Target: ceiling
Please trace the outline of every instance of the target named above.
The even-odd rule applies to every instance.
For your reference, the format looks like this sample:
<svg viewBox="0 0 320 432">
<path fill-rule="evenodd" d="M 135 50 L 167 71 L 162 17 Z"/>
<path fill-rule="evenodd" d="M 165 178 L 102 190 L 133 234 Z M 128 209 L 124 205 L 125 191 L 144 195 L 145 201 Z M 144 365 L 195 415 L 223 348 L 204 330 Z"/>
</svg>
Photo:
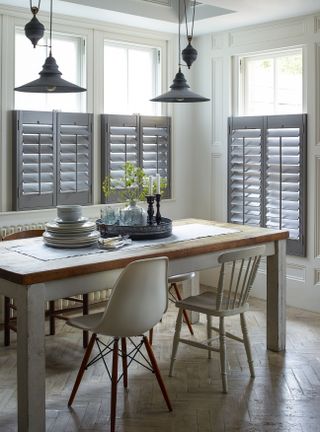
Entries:
<svg viewBox="0 0 320 432">
<path fill-rule="evenodd" d="M 313 13 L 320 11 L 320 0 L 199 0 L 196 11 L 196 34 L 201 34 L 244 26 Z M 153 30 L 177 33 L 178 11 L 178 0 L 68 0 L 54 0 L 54 12 L 70 15 L 89 18 Z M 20 6 L 29 9 L 29 0 L 0 0 L 0 5 Z M 41 7 L 42 11 L 49 9 L 49 0 L 42 0 Z M 34 5 L 39 2 L 33 0 Z"/>
</svg>

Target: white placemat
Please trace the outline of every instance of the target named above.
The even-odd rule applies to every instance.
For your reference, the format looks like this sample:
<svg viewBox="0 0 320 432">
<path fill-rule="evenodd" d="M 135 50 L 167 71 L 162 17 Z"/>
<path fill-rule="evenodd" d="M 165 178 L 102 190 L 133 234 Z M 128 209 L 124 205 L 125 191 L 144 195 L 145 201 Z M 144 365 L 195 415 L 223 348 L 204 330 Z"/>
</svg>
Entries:
<svg viewBox="0 0 320 432">
<path fill-rule="evenodd" d="M 189 225 L 178 226 L 174 226 L 172 235 L 168 238 L 153 240 L 134 241 L 129 245 L 124 248 L 128 250 L 137 249 L 147 247 L 160 247 L 168 244 L 199 239 L 200 238 L 219 236 L 239 232 L 240 230 L 214 226 L 203 224 L 187 224 Z M 41 261 L 47 261 L 59 259 L 103 253 L 113 253 L 113 250 L 107 250 L 99 249 L 96 245 L 79 249 L 55 248 L 50 247 L 44 244 L 42 238 L 34 238 L 34 242 L 23 243 L 12 246 L 6 246 L 6 249 L 21 254 L 35 258 Z"/>
</svg>

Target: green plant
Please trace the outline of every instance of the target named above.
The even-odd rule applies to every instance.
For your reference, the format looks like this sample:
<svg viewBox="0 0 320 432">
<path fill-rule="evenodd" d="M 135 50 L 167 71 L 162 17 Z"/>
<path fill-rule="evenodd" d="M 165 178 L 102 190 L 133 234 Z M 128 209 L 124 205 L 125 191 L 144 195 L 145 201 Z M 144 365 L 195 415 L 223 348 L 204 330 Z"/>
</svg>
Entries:
<svg viewBox="0 0 320 432">
<path fill-rule="evenodd" d="M 144 201 L 149 192 L 149 188 L 148 177 L 141 167 L 136 167 L 132 162 L 126 162 L 124 165 L 124 175 L 118 179 L 111 179 L 109 175 L 105 177 L 102 184 L 102 189 L 106 198 L 110 198 L 118 194 L 122 200 L 131 202 L 136 201 Z M 166 180 L 161 178 L 160 183 L 160 189 L 164 190 L 166 186 Z M 153 187 L 155 192 L 156 185 L 154 181 Z"/>
</svg>

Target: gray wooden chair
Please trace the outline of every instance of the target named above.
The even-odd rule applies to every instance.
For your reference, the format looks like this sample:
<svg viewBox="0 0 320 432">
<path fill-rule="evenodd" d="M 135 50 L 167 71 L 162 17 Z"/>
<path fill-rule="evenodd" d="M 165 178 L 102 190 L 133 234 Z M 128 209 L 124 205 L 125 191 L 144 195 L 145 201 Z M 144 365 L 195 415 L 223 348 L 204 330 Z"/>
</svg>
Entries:
<svg viewBox="0 0 320 432">
<path fill-rule="evenodd" d="M 64 299 L 81 304 L 80 306 L 71 308 L 65 307 L 57 310 L 55 307 L 55 301 L 49 301 L 49 309 L 45 312 L 49 317 L 49 329 L 50 335 L 55 335 L 55 319 L 57 318 L 66 320 L 67 318 L 62 314 L 72 310 L 73 311 L 81 308 L 84 315 L 88 314 L 89 302 L 88 294 L 83 294 L 82 298 L 76 297 L 72 297 Z M 10 297 L 4 297 L 4 346 L 10 346 L 10 331 L 18 332 L 17 331 L 15 320 L 15 316 L 11 316 L 11 310 L 16 311 L 16 307 L 13 301 Z M 34 229 L 30 230 L 20 231 L 6 236 L 1 239 L 5 241 L 29 238 L 42 236 L 44 229 Z M 83 347 L 86 348 L 88 344 L 88 331 L 83 331 Z"/>
<path fill-rule="evenodd" d="M 172 376 L 174 364 L 178 348 L 179 343 L 181 343 L 208 350 L 208 357 L 211 358 L 211 351 L 220 352 L 220 357 L 222 384 L 224 393 L 228 392 L 227 374 L 226 337 L 230 338 L 244 344 L 251 376 L 253 379 L 255 375 L 249 339 L 245 318 L 245 312 L 249 310 L 249 305 L 247 302 L 258 268 L 261 256 L 265 251 L 265 246 L 256 246 L 247 248 L 232 252 L 228 252 L 221 255 L 218 260 L 221 265 L 220 273 L 217 290 L 216 292 L 205 292 L 198 295 L 189 297 L 183 300 L 176 302 L 176 306 L 179 310 L 173 344 L 169 375 Z M 182 319 L 184 310 L 194 311 L 207 315 L 207 340 L 200 342 L 196 340 L 185 339 L 180 337 Z M 242 333 L 242 338 L 225 331 L 225 317 L 233 316 L 240 315 L 240 322 Z M 212 346 L 213 341 L 212 336 L 212 329 L 219 334 L 219 344 L 218 348 Z M 212 316 L 219 317 L 219 328 L 212 326 Z"/>
</svg>

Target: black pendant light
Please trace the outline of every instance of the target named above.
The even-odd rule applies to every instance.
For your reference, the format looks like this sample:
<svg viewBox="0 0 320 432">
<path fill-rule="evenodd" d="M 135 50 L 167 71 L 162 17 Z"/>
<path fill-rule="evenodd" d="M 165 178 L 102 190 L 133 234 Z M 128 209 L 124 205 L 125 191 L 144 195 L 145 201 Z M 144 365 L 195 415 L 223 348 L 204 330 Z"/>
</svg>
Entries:
<svg viewBox="0 0 320 432">
<path fill-rule="evenodd" d="M 193 0 L 193 6 L 191 30 L 189 34 L 187 13 L 186 0 L 184 0 L 185 17 L 186 31 L 186 32 L 188 43 L 187 47 L 182 51 L 182 57 L 189 69 L 194 61 L 196 60 L 198 54 L 197 51 L 191 44 L 193 38 L 194 28 L 195 14 L 196 0 Z"/>
<path fill-rule="evenodd" d="M 31 41 L 34 48 L 35 48 L 39 40 L 43 37 L 45 29 L 44 25 L 40 22 L 39 21 L 36 16 L 39 11 L 41 2 L 41 0 L 38 1 L 38 6 L 33 6 L 32 4 L 32 0 L 30 0 L 30 8 L 33 15 L 33 17 L 30 22 L 27 23 L 24 28 L 26 37 Z"/>
<path fill-rule="evenodd" d="M 46 59 L 41 72 L 39 72 L 40 78 L 30 82 L 22 86 L 15 88 L 15 91 L 35 93 L 74 93 L 86 91 L 86 89 L 74 84 L 67 81 L 61 78 L 62 73 L 59 70 L 56 61 L 52 55 L 52 18 L 53 0 L 50 0 L 50 19 L 49 50 L 49 55 Z"/>
<path fill-rule="evenodd" d="M 201 102 L 205 102 L 210 100 L 210 99 L 197 94 L 191 91 L 186 79 L 184 75 L 181 71 L 181 64 L 180 60 L 181 50 L 180 31 L 181 21 L 181 17 L 180 0 L 178 4 L 179 8 L 179 26 L 178 39 L 179 47 L 178 60 L 179 70 L 174 79 L 169 91 L 150 100 L 156 102 L 186 103 Z"/>
</svg>

